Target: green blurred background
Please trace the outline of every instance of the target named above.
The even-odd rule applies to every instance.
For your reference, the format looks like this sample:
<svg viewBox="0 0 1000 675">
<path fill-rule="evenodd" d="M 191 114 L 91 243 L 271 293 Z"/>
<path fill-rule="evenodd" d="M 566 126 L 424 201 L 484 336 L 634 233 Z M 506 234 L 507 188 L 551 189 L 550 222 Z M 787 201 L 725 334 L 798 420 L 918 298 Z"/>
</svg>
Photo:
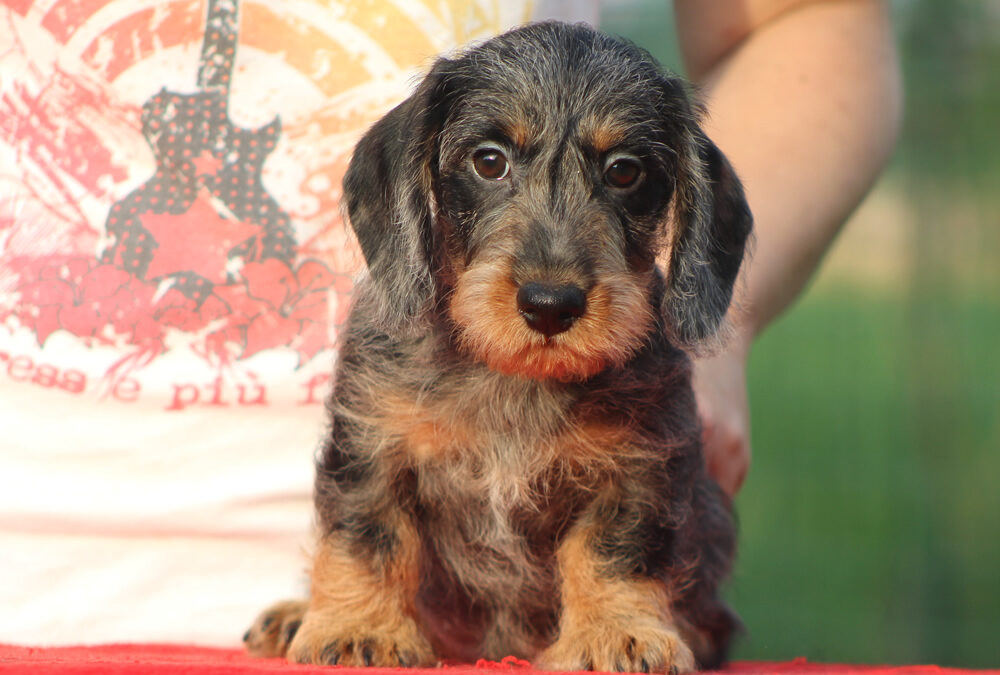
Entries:
<svg viewBox="0 0 1000 675">
<path fill-rule="evenodd" d="M 741 553 L 728 595 L 749 628 L 735 655 L 739 659 L 781 660 L 801 656 L 818 661 L 1000 667 L 1000 17 L 997 0 L 901 0 L 892 4 L 906 83 L 907 107 L 902 139 L 892 165 L 845 229 L 802 299 L 760 338 L 752 355 L 749 369 L 754 460 L 749 478 L 737 502 L 741 525 Z M 619 0 L 606 6 L 601 27 L 645 45 L 667 66 L 680 71 L 669 3 L 658 0 Z"/>
</svg>

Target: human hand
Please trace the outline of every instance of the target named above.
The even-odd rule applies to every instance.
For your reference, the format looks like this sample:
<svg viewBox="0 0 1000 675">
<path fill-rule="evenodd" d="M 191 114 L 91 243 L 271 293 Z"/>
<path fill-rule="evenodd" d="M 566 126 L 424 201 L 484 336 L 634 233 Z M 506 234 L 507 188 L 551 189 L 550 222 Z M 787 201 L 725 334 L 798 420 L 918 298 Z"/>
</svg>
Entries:
<svg viewBox="0 0 1000 675">
<path fill-rule="evenodd" d="M 747 350 L 741 346 L 728 345 L 726 349 L 710 356 L 695 358 L 693 365 L 693 385 L 703 430 L 703 451 L 708 471 L 730 497 L 734 497 L 741 487 L 748 472 L 751 458 L 750 419 L 746 377 Z"/>
</svg>

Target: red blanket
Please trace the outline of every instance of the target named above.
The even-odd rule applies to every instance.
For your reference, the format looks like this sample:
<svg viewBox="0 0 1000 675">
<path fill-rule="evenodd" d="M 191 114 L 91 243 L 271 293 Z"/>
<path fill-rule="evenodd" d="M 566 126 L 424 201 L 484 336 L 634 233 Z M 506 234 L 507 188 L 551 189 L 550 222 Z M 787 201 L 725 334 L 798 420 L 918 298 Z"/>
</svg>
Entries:
<svg viewBox="0 0 1000 675">
<path fill-rule="evenodd" d="M 124 675 L 166 674 L 223 675 L 242 673 L 282 673 L 288 675 L 331 674 L 330 668 L 292 666 L 278 659 L 262 660 L 249 658 L 242 651 L 175 645 L 129 645 L 41 648 L 0 645 L 0 673 L 15 673 L 27 675 L 65 674 Z M 926 666 L 887 667 L 819 664 L 797 659 L 791 662 L 777 663 L 740 662 L 730 665 L 724 672 L 736 675 L 850 675 L 861 673 L 868 675 L 949 675 L 993 673 L 1000 675 L 1000 671 L 973 671 Z M 497 675 L 504 672 L 516 671 L 511 675 L 531 675 L 537 672 L 528 663 L 509 658 L 500 663 L 481 661 L 474 665 L 449 665 L 442 670 L 366 669 L 336 668 L 344 675 L 362 675 L 382 675 L 408 673 L 415 675 Z"/>
</svg>

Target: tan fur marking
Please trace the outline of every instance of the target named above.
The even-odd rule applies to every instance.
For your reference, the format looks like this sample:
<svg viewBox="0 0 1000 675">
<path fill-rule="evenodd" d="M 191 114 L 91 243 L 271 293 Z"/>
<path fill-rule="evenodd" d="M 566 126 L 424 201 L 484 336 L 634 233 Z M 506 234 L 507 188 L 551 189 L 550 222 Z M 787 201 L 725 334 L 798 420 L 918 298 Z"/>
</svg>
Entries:
<svg viewBox="0 0 1000 675">
<path fill-rule="evenodd" d="M 622 456 L 634 455 L 639 452 L 634 430 L 625 427 L 598 422 L 582 421 L 580 423 L 567 425 L 566 431 L 557 438 L 558 454 L 564 458 L 589 466 L 606 466 L 612 468 L 617 467 Z"/>
<path fill-rule="evenodd" d="M 450 314 L 460 329 L 459 339 L 462 346 L 493 369 L 504 374 L 515 374 L 539 379 L 578 380 L 594 375 L 610 364 L 621 364 L 642 344 L 653 320 L 646 293 L 649 278 L 623 274 L 603 274 L 587 295 L 587 311 L 570 330 L 547 339 L 528 326 L 518 312 L 516 306 L 517 286 L 510 280 L 509 264 L 492 262 L 473 266 L 460 275 L 450 302 Z"/>
<path fill-rule="evenodd" d="M 403 396 L 385 395 L 379 403 L 379 411 L 382 416 L 381 427 L 388 435 L 400 438 L 406 450 L 415 461 L 420 462 L 443 459 L 453 453 L 471 446 L 475 438 L 475 433 L 467 423 L 453 414 L 454 410 L 438 410 L 421 404 Z"/>
<path fill-rule="evenodd" d="M 383 569 L 378 570 L 350 553 L 347 543 L 335 535 L 321 539 L 314 560 L 309 605 L 301 626 L 288 649 L 288 660 L 299 663 L 329 663 L 334 656 L 337 664 L 360 666 L 432 665 L 436 660 L 430 645 L 417 624 L 415 600 L 420 578 L 418 560 L 419 545 L 415 528 L 400 521 L 394 528 L 399 539 L 396 549 Z"/>
<path fill-rule="evenodd" d="M 524 120 L 517 120 L 505 130 L 509 137 L 518 148 L 523 149 L 527 146 L 531 137 L 529 126 Z"/>
<path fill-rule="evenodd" d="M 670 602 L 664 583 L 650 579 L 626 579 L 608 574 L 595 557 L 589 540 L 592 534 L 587 524 L 579 524 L 565 539 L 558 552 L 557 558 L 561 581 L 562 612 L 559 638 L 537 658 L 536 665 L 539 669 L 650 672 L 686 672 L 695 669 L 694 655 L 681 639 L 670 612 Z"/>
<path fill-rule="evenodd" d="M 590 120 L 581 124 L 584 143 L 588 141 L 597 152 L 602 153 L 612 149 L 621 144 L 625 137 L 626 129 L 619 125 L 611 123 Z"/>
</svg>

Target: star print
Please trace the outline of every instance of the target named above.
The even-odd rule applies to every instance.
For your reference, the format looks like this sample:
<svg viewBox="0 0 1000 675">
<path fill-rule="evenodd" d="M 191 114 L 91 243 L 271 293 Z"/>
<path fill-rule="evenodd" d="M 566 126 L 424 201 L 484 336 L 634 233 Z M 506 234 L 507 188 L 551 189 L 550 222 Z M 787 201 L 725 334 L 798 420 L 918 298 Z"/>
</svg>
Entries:
<svg viewBox="0 0 1000 675">
<path fill-rule="evenodd" d="M 220 202 L 212 197 L 206 190 L 201 189 L 188 211 L 178 215 L 149 213 L 141 216 L 142 224 L 152 235 L 155 240 L 155 251 L 146 273 L 146 278 L 153 279 L 169 276 L 181 272 L 190 272 L 201 276 L 214 283 L 225 283 L 229 251 L 261 232 L 260 226 L 241 221 Z"/>
<path fill-rule="evenodd" d="M 223 161 L 215 156 L 207 149 L 203 149 L 201 152 L 192 162 L 195 168 L 196 175 L 201 176 L 215 176 L 218 171 L 223 165 Z"/>
</svg>

